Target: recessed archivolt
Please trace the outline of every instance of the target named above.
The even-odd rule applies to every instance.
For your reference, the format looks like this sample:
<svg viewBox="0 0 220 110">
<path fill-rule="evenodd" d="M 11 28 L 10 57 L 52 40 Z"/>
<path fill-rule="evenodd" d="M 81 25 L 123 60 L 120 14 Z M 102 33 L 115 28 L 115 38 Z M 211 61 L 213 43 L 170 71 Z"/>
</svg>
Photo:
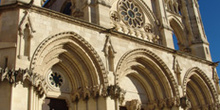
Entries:
<svg viewBox="0 0 220 110">
<path fill-rule="evenodd" d="M 118 80 L 115 82 L 120 83 L 120 80 L 129 75 L 131 75 L 135 76 L 135 78 L 139 79 L 140 83 L 142 83 L 146 88 L 146 92 L 149 96 L 149 94 L 154 95 L 154 97 L 150 96 L 147 98 L 152 98 L 148 100 L 157 100 L 164 101 L 164 99 L 175 98 L 177 102 L 175 102 L 177 106 L 178 105 L 179 97 L 179 92 L 177 83 L 175 81 L 173 76 L 171 72 L 166 65 L 157 55 L 150 51 L 146 49 L 136 49 L 125 54 L 120 60 L 118 64 L 115 72 Z M 153 90 L 154 94 L 150 94 L 153 92 L 148 90 L 150 89 Z M 163 93 L 159 91 L 164 91 Z M 153 102 L 148 102 L 150 103 L 154 102 L 152 101 Z"/>
<path fill-rule="evenodd" d="M 83 73 L 84 74 L 73 75 L 69 78 L 75 83 L 85 87 L 86 86 L 92 86 L 103 85 L 105 88 L 108 84 L 107 74 L 105 68 L 101 59 L 95 50 L 85 39 L 73 32 L 63 32 L 47 38 L 40 44 L 34 53 L 31 61 L 30 68 L 31 69 L 36 73 L 40 74 L 44 74 L 50 68 L 55 65 L 60 66 L 64 71 L 65 69 L 66 73 L 74 74 L 73 72 Z M 81 79 L 83 83 L 79 83 L 79 81 L 73 80 L 71 79 L 77 79 L 77 78 Z"/>
<path fill-rule="evenodd" d="M 214 106 L 215 107 L 219 105 L 218 95 L 211 81 L 208 77 L 202 70 L 197 67 L 196 67 L 189 69 L 185 75 L 184 79 L 183 80 L 183 86 L 182 84 L 183 91 L 183 95 L 187 95 L 189 99 L 193 100 L 192 106 L 194 108 L 206 105 L 212 107 Z M 202 102 L 203 99 L 206 102 Z M 197 102 L 194 102 L 195 101 Z"/>
</svg>

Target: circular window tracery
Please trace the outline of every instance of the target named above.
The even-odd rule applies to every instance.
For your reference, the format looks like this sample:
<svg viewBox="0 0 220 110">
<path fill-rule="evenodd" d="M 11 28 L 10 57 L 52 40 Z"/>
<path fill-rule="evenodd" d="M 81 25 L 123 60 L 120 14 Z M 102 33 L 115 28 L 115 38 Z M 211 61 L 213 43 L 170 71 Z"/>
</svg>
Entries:
<svg viewBox="0 0 220 110">
<path fill-rule="evenodd" d="M 49 81 L 50 85 L 51 85 L 56 88 L 60 88 L 62 86 L 63 82 L 63 78 L 62 78 L 61 74 L 60 74 L 56 72 L 51 72 L 53 73 L 49 74 Z"/>
<path fill-rule="evenodd" d="M 120 0 L 118 6 L 119 12 L 123 22 L 128 25 L 134 28 L 140 28 L 142 27 L 144 23 L 144 19 L 143 14 L 138 6 L 134 4 L 131 0 Z"/>
</svg>

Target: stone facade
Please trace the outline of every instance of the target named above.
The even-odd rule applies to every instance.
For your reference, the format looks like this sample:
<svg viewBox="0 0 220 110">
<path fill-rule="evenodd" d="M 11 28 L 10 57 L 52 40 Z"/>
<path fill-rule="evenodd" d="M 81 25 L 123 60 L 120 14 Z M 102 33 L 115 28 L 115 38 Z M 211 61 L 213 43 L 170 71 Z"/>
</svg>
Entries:
<svg viewBox="0 0 220 110">
<path fill-rule="evenodd" d="M 209 44 L 206 37 L 200 15 L 197 0 L 49 0 L 49 3 L 44 0 L 2 0 L 0 8 L 0 110 L 5 110 L 118 110 L 220 110 L 219 95 L 219 82 L 216 70 L 217 63 L 212 62 L 209 50 Z M 175 35 L 179 49 L 174 48 L 175 43 L 173 39 Z"/>
</svg>

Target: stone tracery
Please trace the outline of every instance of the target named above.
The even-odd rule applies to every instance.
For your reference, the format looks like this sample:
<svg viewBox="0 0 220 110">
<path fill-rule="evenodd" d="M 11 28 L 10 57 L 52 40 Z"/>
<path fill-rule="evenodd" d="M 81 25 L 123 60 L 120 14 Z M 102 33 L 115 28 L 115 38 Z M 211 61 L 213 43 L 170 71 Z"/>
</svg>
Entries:
<svg viewBox="0 0 220 110">
<path fill-rule="evenodd" d="M 122 17 L 122 21 L 126 22 L 124 23 L 134 28 L 140 28 L 142 27 L 144 23 L 144 19 L 143 14 L 140 8 L 135 4 L 132 1 L 128 0 L 120 0 L 119 3 L 118 9 L 119 9 L 120 14 Z"/>
</svg>

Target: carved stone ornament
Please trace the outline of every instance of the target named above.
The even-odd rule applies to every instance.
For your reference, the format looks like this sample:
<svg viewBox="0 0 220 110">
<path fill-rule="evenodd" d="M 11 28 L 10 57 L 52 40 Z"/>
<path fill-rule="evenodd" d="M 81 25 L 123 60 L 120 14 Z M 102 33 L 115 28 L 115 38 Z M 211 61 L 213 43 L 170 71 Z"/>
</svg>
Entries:
<svg viewBox="0 0 220 110">
<path fill-rule="evenodd" d="M 115 11 L 114 11 L 110 13 L 110 18 L 112 21 L 119 22 L 120 20 L 119 14 Z"/>
<path fill-rule="evenodd" d="M 103 51 L 106 57 L 107 56 L 109 55 L 109 51 L 111 50 L 113 54 L 117 53 L 116 52 L 113 47 L 113 46 L 111 42 L 110 35 L 106 35 L 106 40 L 104 46 Z M 115 55 L 113 55 L 113 56 L 114 56 Z"/>
<path fill-rule="evenodd" d="M 123 103 L 124 99 L 124 96 L 126 92 L 117 85 L 110 85 L 107 89 L 108 94 L 111 98 L 112 99 L 118 99 L 120 103 Z"/>
<path fill-rule="evenodd" d="M 187 96 L 182 96 L 184 97 L 180 98 L 180 103 L 181 107 L 187 110 L 191 108 L 191 103 L 188 99 Z"/>
<path fill-rule="evenodd" d="M 31 40 L 33 37 L 33 33 L 37 32 L 33 29 L 32 21 L 31 19 L 30 12 L 26 10 L 22 13 L 24 14 L 19 24 L 18 29 L 18 33 L 20 37 L 19 39 L 19 43 L 18 46 L 19 44 L 18 48 L 19 46 L 18 58 L 20 58 L 24 57 L 24 56 L 28 58 L 29 61 L 30 59 L 31 44 Z M 22 47 L 24 48 L 21 48 Z"/>
<path fill-rule="evenodd" d="M 135 99 L 134 99 L 130 101 L 128 101 L 126 102 L 126 106 L 127 110 L 141 110 L 141 102 L 139 100 Z"/>
<path fill-rule="evenodd" d="M 144 27 L 145 32 L 150 33 L 152 33 L 153 32 L 152 25 L 148 23 L 148 25 L 147 23 Z"/>
<path fill-rule="evenodd" d="M 45 81 L 43 77 L 37 74 L 32 73 L 32 71 L 27 69 L 24 70 L 24 69 L 15 70 L 11 69 L 1 69 L 0 67 L 0 83 L 5 80 L 8 80 L 9 82 L 10 83 L 15 85 L 15 86 L 19 83 L 23 84 L 26 80 L 27 81 L 33 86 L 35 91 L 37 92 L 40 97 L 41 97 L 45 94 L 47 93 L 48 89 L 48 88 Z"/>
<path fill-rule="evenodd" d="M 144 21 L 144 16 L 142 12 L 140 7 L 137 6 L 139 5 L 137 5 L 131 0 L 120 0 L 118 3 L 118 7 L 119 13 L 123 22 L 129 26 L 133 28 L 139 28 L 143 27 Z"/>
<path fill-rule="evenodd" d="M 92 98 L 96 98 L 100 96 L 106 97 L 108 95 L 107 92 L 106 88 L 103 88 L 103 85 L 95 85 L 97 86 L 92 86 L 80 87 L 75 91 L 74 92 L 72 95 L 72 101 L 75 102 L 79 101 L 79 99 L 87 100 L 92 97 Z"/>
<path fill-rule="evenodd" d="M 51 72 L 53 73 L 50 73 L 48 78 L 50 78 L 48 80 L 50 85 L 54 87 L 55 88 L 60 88 L 63 84 L 64 81 L 62 75 L 60 73 L 56 72 Z"/>
<path fill-rule="evenodd" d="M 215 68 L 213 67 L 212 69 L 213 73 L 213 79 L 214 81 L 218 86 L 219 82 L 219 78 Z"/>
<path fill-rule="evenodd" d="M 181 72 L 182 70 L 177 59 L 175 55 L 172 57 L 174 58 L 173 63 L 173 68 L 174 72 L 176 75 L 177 81 L 180 86 L 181 84 Z"/>
</svg>

